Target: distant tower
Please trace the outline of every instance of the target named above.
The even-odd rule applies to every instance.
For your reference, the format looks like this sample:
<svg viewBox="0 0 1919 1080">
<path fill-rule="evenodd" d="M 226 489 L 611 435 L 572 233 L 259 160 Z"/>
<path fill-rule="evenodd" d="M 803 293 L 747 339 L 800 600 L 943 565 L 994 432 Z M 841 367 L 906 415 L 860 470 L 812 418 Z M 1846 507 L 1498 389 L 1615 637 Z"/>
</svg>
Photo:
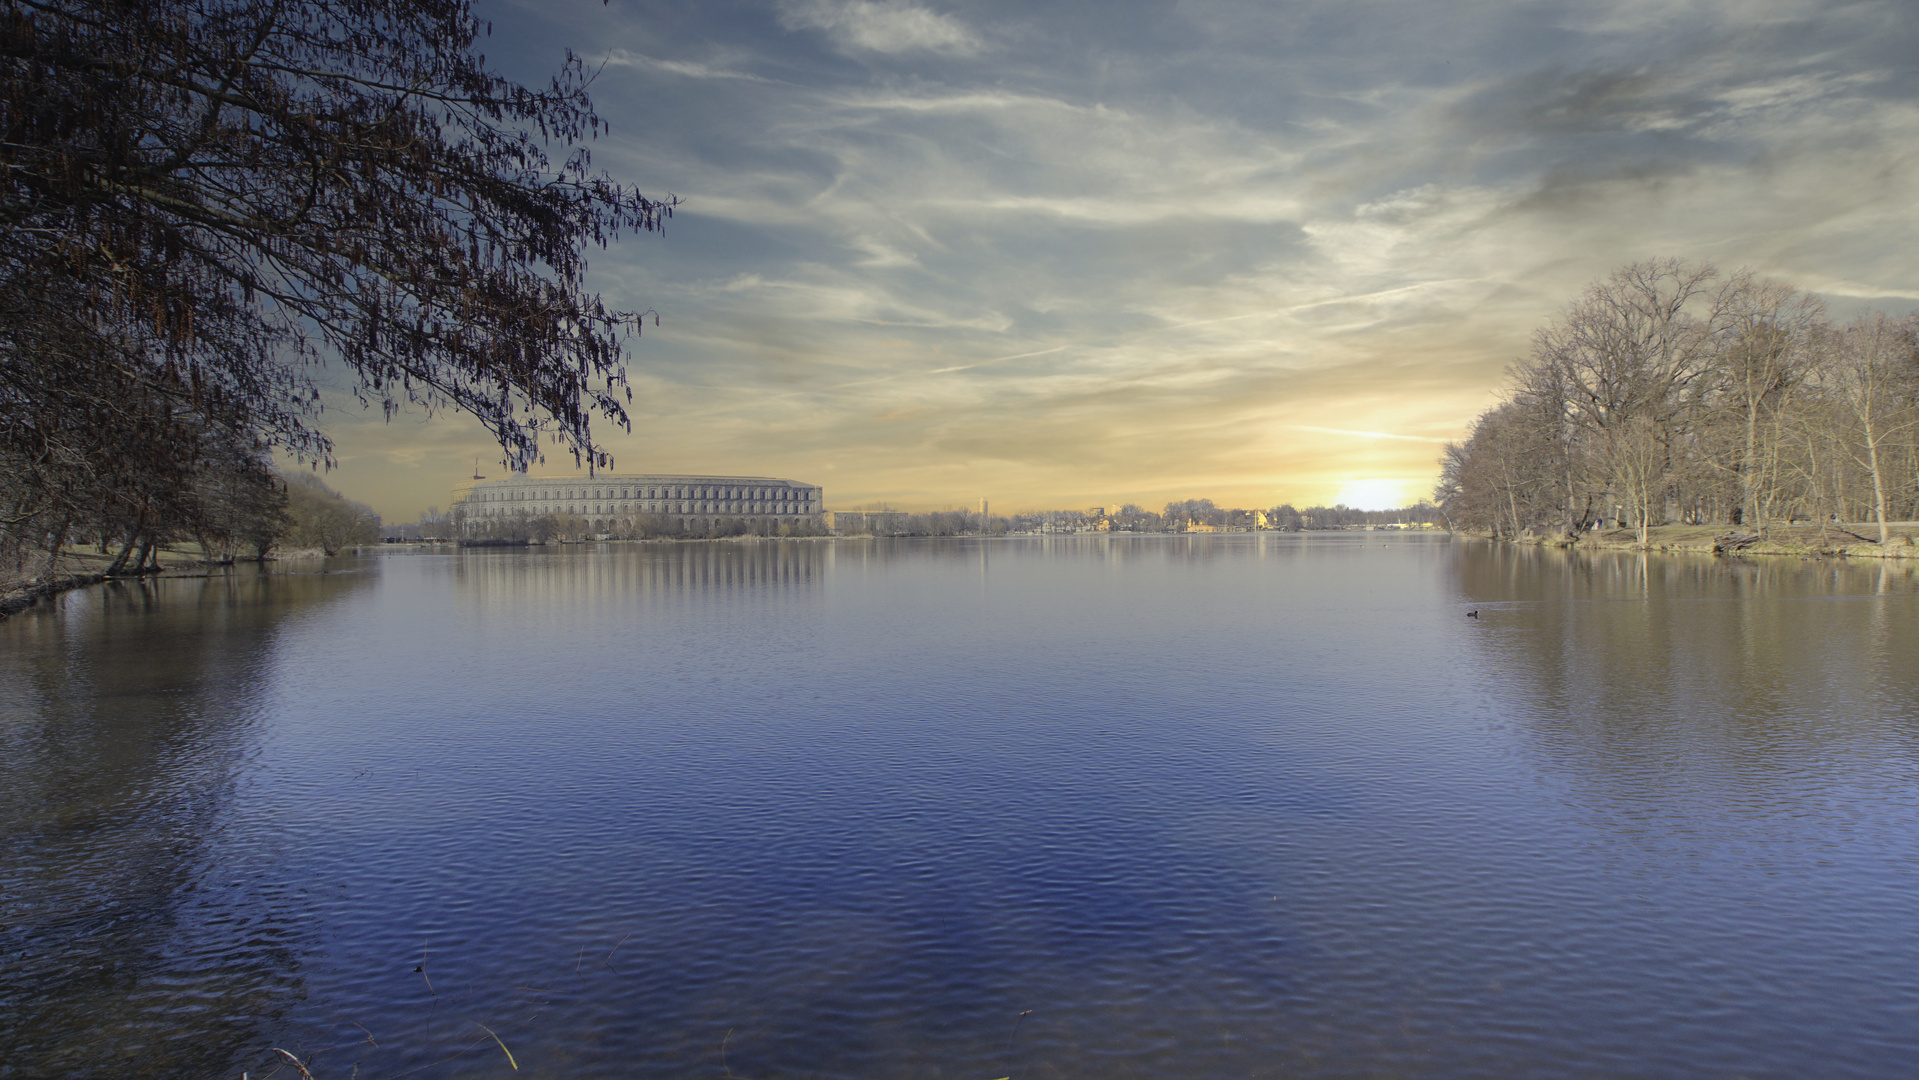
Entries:
<svg viewBox="0 0 1919 1080">
<path fill-rule="evenodd" d="M 980 508 L 981 526 L 983 532 L 987 530 L 989 519 L 989 512 L 988 501 L 984 496 L 980 500 Z"/>
</svg>

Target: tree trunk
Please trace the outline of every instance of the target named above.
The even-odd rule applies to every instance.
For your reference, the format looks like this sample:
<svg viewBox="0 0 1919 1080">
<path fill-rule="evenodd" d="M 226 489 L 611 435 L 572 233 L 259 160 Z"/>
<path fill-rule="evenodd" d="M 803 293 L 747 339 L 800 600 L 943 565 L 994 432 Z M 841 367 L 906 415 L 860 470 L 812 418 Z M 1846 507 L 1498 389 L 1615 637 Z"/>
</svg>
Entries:
<svg viewBox="0 0 1919 1080">
<path fill-rule="evenodd" d="M 138 527 L 129 528 L 125 541 L 118 554 L 105 572 L 108 577 L 117 575 L 124 570 L 133 551 L 138 537 Z"/>
<path fill-rule="evenodd" d="M 57 568 L 62 548 L 66 545 L 67 537 L 72 525 L 72 519 L 69 517 L 62 520 L 58 528 L 50 534 L 47 549 L 48 553 L 47 562 L 46 577 L 50 581 L 57 576 Z"/>
<path fill-rule="evenodd" d="M 1565 482 L 1565 510 L 1566 528 L 1565 533 L 1568 538 L 1576 538 L 1590 508 L 1590 496 L 1586 508 L 1580 510 L 1576 518 L 1574 509 L 1575 487 L 1571 459 L 1571 453 L 1569 448 L 1566 453 Z"/>
<path fill-rule="evenodd" d="M 1868 424 L 1866 430 L 1867 434 L 1868 464 L 1872 479 L 1880 545 L 1885 546 L 1889 540 L 1889 532 L 1886 517 L 1886 498 L 1876 441 L 1873 436 L 1872 426 Z"/>
</svg>

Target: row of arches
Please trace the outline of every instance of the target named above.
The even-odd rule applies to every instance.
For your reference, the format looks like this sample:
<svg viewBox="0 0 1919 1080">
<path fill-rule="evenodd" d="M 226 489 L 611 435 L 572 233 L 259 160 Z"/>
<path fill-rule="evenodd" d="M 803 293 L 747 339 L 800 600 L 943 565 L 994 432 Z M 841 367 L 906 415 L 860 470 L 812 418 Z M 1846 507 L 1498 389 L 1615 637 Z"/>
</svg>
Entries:
<svg viewBox="0 0 1919 1080">
<path fill-rule="evenodd" d="M 476 501 L 493 503 L 537 501 L 613 499 L 622 500 L 665 500 L 670 499 L 801 502 L 809 501 L 810 491 L 784 487 L 723 488 L 702 486 L 686 487 L 660 487 L 583 489 L 568 488 L 549 492 L 536 489 L 483 490 L 475 493 Z"/>
</svg>

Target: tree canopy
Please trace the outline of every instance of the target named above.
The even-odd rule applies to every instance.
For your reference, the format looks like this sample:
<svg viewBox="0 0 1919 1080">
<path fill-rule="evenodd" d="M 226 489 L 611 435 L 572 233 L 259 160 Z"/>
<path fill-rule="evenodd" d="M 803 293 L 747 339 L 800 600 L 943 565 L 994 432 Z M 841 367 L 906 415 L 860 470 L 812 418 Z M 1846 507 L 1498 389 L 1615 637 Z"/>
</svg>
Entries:
<svg viewBox="0 0 1919 1080">
<path fill-rule="evenodd" d="M 609 461 L 591 434 L 595 420 L 627 426 L 623 349 L 640 316 L 612 308 L 585 286 L 588 250 L 625 232 L 659 230 L 674 200 L 649 198 L 595 170 L 583 145 L 606 129 L 585 91 L 592 72 L 571 52 L 546 87 L 526 88 L 491 72 L 476 47 L 490 30 L 463 0 L 0 0 L 0 394 L 0 457 L 14 478 L 1 528 L 17 543 L 26 528 L 102 516 L 145 517 L 162 495 L 187 489 L 209 462 L 210 432 L 245 434 L 257 459 L 276 447 L 311 461 L 331 460 L 317 375 L 320 364 L 337 364 L 360 401 L 392 413 L 408 405 L 470 412 L 497 437 L 510 467 L 538 461 L 545 438 L 595 465 Z"/>
</svg>

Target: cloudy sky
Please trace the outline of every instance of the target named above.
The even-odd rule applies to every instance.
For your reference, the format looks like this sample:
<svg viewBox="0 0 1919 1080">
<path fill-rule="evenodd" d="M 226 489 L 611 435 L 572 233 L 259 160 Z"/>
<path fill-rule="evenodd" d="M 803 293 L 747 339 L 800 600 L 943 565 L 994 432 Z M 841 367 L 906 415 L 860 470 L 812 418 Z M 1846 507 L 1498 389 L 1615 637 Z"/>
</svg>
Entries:
<svg viewBox="0 0 1919 1080">
<path fill-rule="evenodd" d="M 614 131 L 594 147 L 596 164 L 646 191 L 684 199 L 665 236 L 630 239 L 595 257 L 596 286 L 617 305 L 660 313 L 632 348 L 633 433 L 607 432 L 618 470 L 787 476 L 825 486 L 829 506 L 1059 508 L 1207 496 L 1224 505 L 1399 504 L 1429 491 L 1439 449 L 1490 403 L 1532 333 L 1585 283 L 1630 260 L 1673 254 L 1782 278 L 1825 295 L 1836 314 L 1919 303 L 1919 19 L 1908 0 L 1620 2 L 999 2 L 995 0 L 611 0 L 482 0 L 493 66 L 523 81 L 544 82 L 568 47 L 604 65 L 592 94 Z M 497 453 L 471 420 L 330 415 L 345 461 L 331 481 L 394 520 L 410 520 L 473 466 L 497 476 Z"/>
</svg>

